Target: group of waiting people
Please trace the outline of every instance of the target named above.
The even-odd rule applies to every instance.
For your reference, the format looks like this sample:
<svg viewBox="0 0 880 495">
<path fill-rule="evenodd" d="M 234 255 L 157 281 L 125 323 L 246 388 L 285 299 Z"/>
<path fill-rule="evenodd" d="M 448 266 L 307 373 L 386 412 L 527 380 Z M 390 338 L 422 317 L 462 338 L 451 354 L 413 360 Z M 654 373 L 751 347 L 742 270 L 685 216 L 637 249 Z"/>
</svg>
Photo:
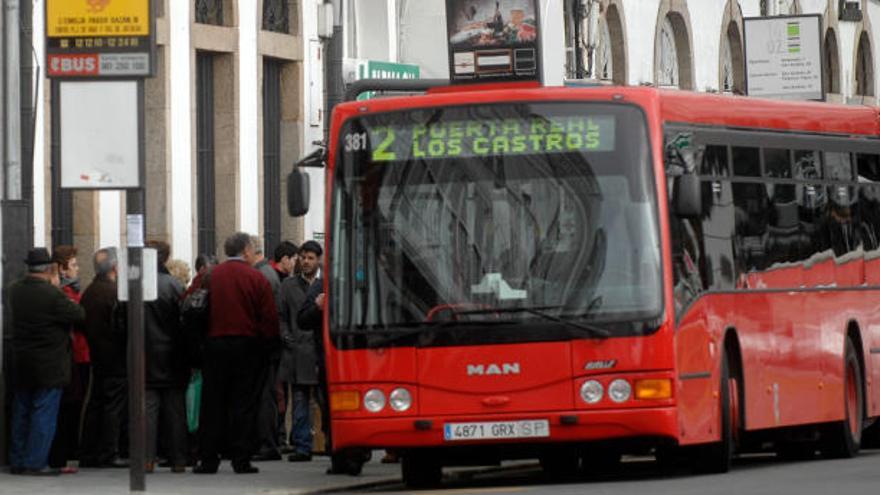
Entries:
<svg viewBox="0 0 880 495">
<path fill-rule="evenodd" d="M 146 472 L 154 471 L 161 450 L 172 472 L 182 472 L 197 458 L 193 473 L 216 473 L 222 456 L 229 458 L 236 473 L 258 473 L 251 460 L 277 459 L 288 448 L 290 461 L 310 461 L 312 452 L 311 397 L 321 400 L 322 364 L 319 336 L 323 286 L 318 274 L 323 251 L 319 243 L 309 240 L 300 247 L 287 240 L 278 246 L 271 261 L 263 256 L 261 239 L 238 232 L 225 240 L 226 261 L 218 265 L 213 256 L 201 255 L 196 260 L 197 274 L 189 285 L 171 274 L 170 248 L 166 242 L 150 241 L 146 245 L 158 251 L 157 300 L 145 302 L 146 408 L 147 417 Z M 127 467 L 126 453 L 127 435 L 126 423 L 128 390 L 126 306 L 117 299 L 117 258 L 115 248 L 98 249 L 93 258 L 95 278 L 82 293 L 79 286 L 77 252 L 72 246 L 58 246 L 51 255 L 44 247 L 30 250 L 27 257 L 28 275 L 9 289 L 12 326 L 11 379 L 13 394 L 10 470 L 13 474 L 52 475 L 77 472 L 68 461 L 78 460 L 78 467 Z M 200 370 L 202 378 L 198 432 L 188 433 L 186 393 L 194 372 Z M 285 409 L 290 402 L 293 408 L 291 435 L 285 435 Z M 205 313 L 203 326 L 185 317 L 187 311 Z M 191 303 L 201 297 L 203 304 Z"/>
</svg>

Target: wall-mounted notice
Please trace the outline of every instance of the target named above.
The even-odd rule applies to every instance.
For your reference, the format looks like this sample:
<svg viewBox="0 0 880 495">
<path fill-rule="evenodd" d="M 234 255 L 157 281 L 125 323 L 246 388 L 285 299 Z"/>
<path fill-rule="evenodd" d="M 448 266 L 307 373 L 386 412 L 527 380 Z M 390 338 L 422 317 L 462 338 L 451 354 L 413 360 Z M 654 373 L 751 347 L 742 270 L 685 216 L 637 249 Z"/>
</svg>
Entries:
<svg viewBox="0 0 880 495">
<path fill-rule="evenodd" d="M 797 100 L 824 100 L 821 37 L 822 16 L 818 15 L 792 16 L 749 18 L 744 19 L 746 82 L 748 96 Z"/>
<path fill-rule="evenodd" d="M 541 75 L 539 19 L 538 0 L 447 0 L 447 20 L 450 78 L 454 83 L 541 80 Z"/>
</svg>

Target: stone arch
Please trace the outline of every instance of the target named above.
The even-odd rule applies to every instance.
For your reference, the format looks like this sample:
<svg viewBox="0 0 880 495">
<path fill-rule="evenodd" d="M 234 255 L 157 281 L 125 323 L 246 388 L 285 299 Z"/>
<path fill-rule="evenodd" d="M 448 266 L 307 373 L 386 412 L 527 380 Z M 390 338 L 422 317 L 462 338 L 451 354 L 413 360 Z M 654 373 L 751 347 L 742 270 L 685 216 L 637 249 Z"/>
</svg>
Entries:
<svg viewBox="0 0 880 495">
<path fill-rule="evenodd" d="M 692 43 L 691 24 L 686 0 L 662 0 L 658 12 L 655 34 L 654 81 L 655 85 L 666 85 L 664 78 L 666 69 L 663 65 L 661 50 L 665 41 L 661 44 L 661 38 L 664 34 L 664 26 L 670 26 L 672 30 L 672 40 L 675 50 L 675 60 L 677 67 L 676 75 L 678 89 L 694 90 L 695 85 Z"/>
<path fill-rule="evenodd" d="M 837 0 L 829 0 L 823 18 L 823 42 L 822 47 L 823 79 L 823 88 L 827 96 L 827 100 L 831 101 L 840 102 L 842 98 L 840 58 L 839 29 L 836 8 Z"/>
<path fill-rule="evenodd" d="M 859 97 L 873 97 L 875 93 L 873 49 L 869 31 L 863 29 L 858 36 L 855 51 L 853 91 L 854 96 Z"/>
<path fill-rule="evenodd" d="M 628 81 L 627 41 L 625 29 L 626 25 L 624 15 L 624 11 L 620 0 L 608 0 L 602 4 L 604 14 L 602 17 L 603 21 L 607 27 L 611 40 L 611 50 L 613 61 L 612 80 L 614 84 L 621 85 L 626 85 Z"/>
<path fill-rule="evenodd" d="M 728 0 L 724 10 L 724 15 L 721 26 L 719 50 L 719 90 L 723 92 L 730 92 L 736 94 L 745 94 L 745 71 L 743 37 L 743 18 L 741 8 L 738 0 Z M 729 47 L 730 53 L 730 67 L 725 67 L 725 46 Z M 726 84 L 728 77 L 732 80 L 730 85 Z M 730 69 L 731 75 L 726 74 Z"/>
</svg>

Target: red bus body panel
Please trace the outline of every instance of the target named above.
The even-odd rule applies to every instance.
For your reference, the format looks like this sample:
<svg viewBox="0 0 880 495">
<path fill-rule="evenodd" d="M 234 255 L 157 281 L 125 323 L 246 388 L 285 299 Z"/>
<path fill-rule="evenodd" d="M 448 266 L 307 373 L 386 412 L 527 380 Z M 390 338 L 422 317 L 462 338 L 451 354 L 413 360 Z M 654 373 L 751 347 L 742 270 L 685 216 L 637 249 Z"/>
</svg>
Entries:
<svg viewBox="0 0 880 495">
<path fill-rule="evenodd" d="M 706 295 L 698 299 L 676 324 L 671 308 L 673 299 L 671 255 L 665 171 L 663 161 L 663 124 L 684 123 L 729 128 L 791 130 L 877 137 L 880 133 L 877 110 L 866 107 L 847 107 L 814 103 L 793 103 L 642 88 L 528 88 L 435 93 L 415 97 L 380 99 L 342 104 L 334 110 L 327 173 L 328 189 L 326 211 L 331 212 L 333 175 L 340 130 L 345 120 L 359 115 L 421 107 L 451 106 L 511 101 L 599 101 L 635 104 L 644 110 L 650 135 L 662 246 L 665 312 L 660 330 L 646 337 L 573 340 L 569 342 L 371 350 L 339 350 L 330 345 L 328 317 L 324 325 L 329 391 L 380 389 L 387 394 L 395 387 L 405 386 L 413 393 L 413 407 L 405 412 L 334 412 L 332 420 L 334 449 L 357 447 L 450 447 L 443 437 L 443 422 L 495 421 L 525 419 L 549 419 L 552 435 L 540 442 L 570 442 L 635 437 L 669 438 L 681 445 L 707 443 L 720 439 L 719 374 L 725 334 L 734 328 L 740 346 L 744 370 L 745 428 L 751 430 L 839 420 L 843 418 L 843 347 L 849 322 L 858 322 L 863 344 L 868 416 L 879 416 L 880 354 L 869 352 L 880 345 L 880 293 L 868 290 L 799 292 L 764 292 Z M 829 259 L 804 268 L 765 272 L 757 279 L 748 281 L 750 287 L 815 286 L 844 280 L 853 285 L 880 284 L 880 259 L 839 263 Z M 587 406 L 577 395 L 581 384 L 592 377 L 606 385 L 616 378 L 669 377 L 674 381 L 673 398 L 662 401 L 630 401 L 624 405 Z M 521 374 L 468 377 L 467 364 L 520 362 Z M 585 370 L 587 362 L 616 360 L 613 369 Z M 331 274 L 332 262 L 329 248 L 324 273 Z M 327 224 L 328 244 L 332 244 L 332 226 Z"/>
</svg>

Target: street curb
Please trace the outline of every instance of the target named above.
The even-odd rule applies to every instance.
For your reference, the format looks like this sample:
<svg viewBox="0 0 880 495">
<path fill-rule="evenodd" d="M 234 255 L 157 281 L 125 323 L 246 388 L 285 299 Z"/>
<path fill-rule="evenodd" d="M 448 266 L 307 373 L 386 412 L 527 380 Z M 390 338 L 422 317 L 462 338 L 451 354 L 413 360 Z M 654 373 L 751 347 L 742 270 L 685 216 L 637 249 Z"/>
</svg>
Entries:
<svg viewBox="0 0 880 495">
<path fill-rule="evenodd" d="M 398 476 L 362 482 L 311 490 L 294 491 L 286 492 L 271 492 L 270 495 L 317 495 L 339 493 L 348 491 L 373 489 L 402 483 L 402 479 Z M 519 463 L 506 466 L 492 466 L 475 469 L 466 469 L 450 473 L 443 478 L 457 480 L 464 478 L 470 478 L 477 475 L 509 472 L 513 472 L 524 469 L 530 469 L 539 465 L 533 462 Z"/>
</svg>

